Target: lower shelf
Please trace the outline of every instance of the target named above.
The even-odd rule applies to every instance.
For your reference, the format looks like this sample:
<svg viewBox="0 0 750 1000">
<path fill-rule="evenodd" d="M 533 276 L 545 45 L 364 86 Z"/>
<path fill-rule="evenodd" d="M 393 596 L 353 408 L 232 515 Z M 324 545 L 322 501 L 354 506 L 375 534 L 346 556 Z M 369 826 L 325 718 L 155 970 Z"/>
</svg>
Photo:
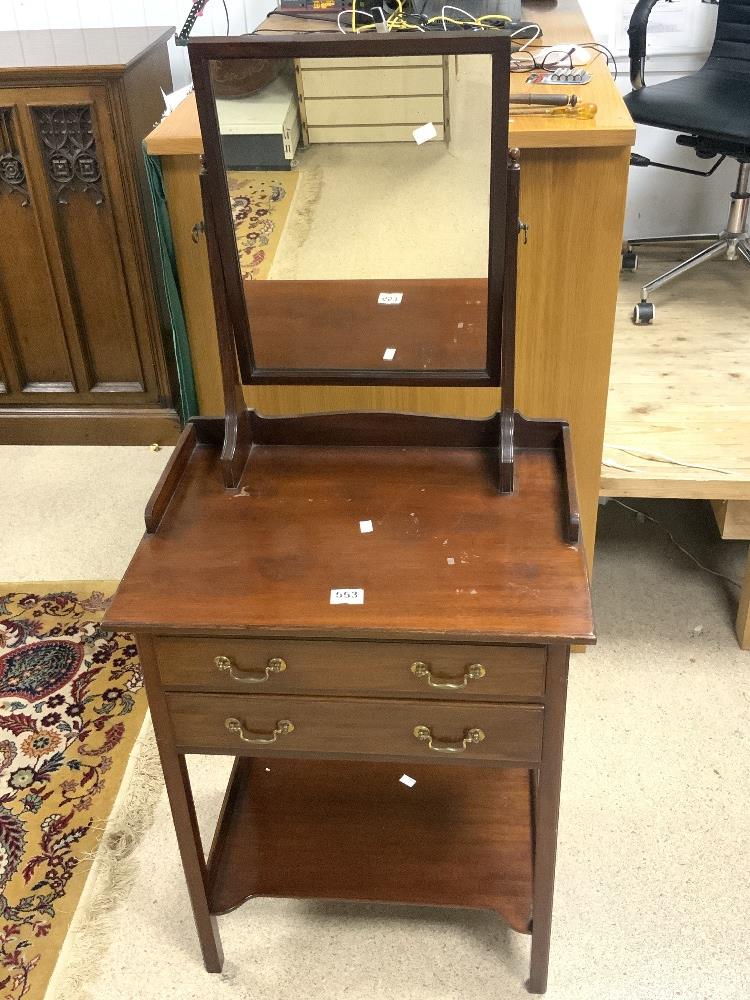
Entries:
<svg viewBox="0 0 750 1000">
<path fill-rule="evenodd" d="M 404 769 L 396 764 L 278 759 L 237 758 L 209 858 L 209 900 L 212 913 L 227 913 L 252 896 L 331 899 L 495 909 L 514 930 L 527 933 L 530 928 L 533 874 L 532 787 L 528 770 L 454 767 L 408 764 L 408 775 L 417 781 L 411 789 L 399 781 Z"/>
</svg>

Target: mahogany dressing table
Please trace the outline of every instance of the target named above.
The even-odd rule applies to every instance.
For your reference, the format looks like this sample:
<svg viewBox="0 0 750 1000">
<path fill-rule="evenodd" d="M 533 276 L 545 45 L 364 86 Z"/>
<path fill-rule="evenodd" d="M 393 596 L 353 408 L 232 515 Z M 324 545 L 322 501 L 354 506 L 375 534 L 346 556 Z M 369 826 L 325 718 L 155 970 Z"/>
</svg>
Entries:
<svg viewBox="0 0 750 1000">
<path fill-rule="evenodd" d="M 513 407 L 515 294 L 520 164 L 507 147 L 509 40 L 502 35 L 377 35 L 195 40 L 189 47 L 205 148 L 202 184 L 226 407 L 224 417 L 189 422 L 146 510 L 146 531 L 107 615 L 107 626 L 135 633 L 204 964 L 209 972 L 221 971 L 223 959 L 217 917 L 256 895 L 488 908 L 531 939 L 530 992 L 546 991 L 569 649 L 594 637 L 568 426 L 560 421 L 525 420 Z M 456 170 L 475 169 L 462 162 L 461 128 L 485 128 L 486 232 L 465 236 L 486 241 L 486 270 L 457 279 L 399 273 L 396 259 L 373 261 L 371 279 L 332 286 L 305 280 L 305 308 L 328 311 L 332 345 L 311 341 L 290 281 L 242 282 L 211 80 L 213 60 L 318 59 L 349 69 L 365 58 L 399 69 L 426 53 L 460 57 L 450 139 L 407 148 L 414 161 L 406 181 L 435 213 L 445 209 Z M 242 385 L 296 383 L 502 386 L 502 411 L 481 421 L 391 413 L 346 413 L 266 418 L 244 406 Z M 232 755 L 235 761 L 210 853 L 203 855 L 185 762 L 187 753 Z M 381 193 L 366 185 L 354 202 L 341 203 L 354 225 L 377 225 Z M 300 171 L 311 151 L 324 175 L 335 149 L 319 145 L 300 152 Z"/>
</svg>

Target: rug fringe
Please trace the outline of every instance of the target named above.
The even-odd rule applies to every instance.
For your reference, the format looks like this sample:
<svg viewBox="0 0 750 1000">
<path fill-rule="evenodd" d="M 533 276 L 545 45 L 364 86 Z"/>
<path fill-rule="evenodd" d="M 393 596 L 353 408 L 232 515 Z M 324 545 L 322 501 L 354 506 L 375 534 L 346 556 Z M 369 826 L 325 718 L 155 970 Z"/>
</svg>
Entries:
<svg viewBox="0 0 750 1000">
<path fill-rule="evenodd" d="M 45 995 L 45 1000 L 86 1000 L 90 995 L 87 988 L 92 968 L 106 951 L 114 925 L 114 912 L 132 888 L 138 866 L 132 854 L 153 823 L 156 804 L 164 790 L 163 775 L 150 717 L 147 713 L 102 838 L 95 851 L 85 858 L 93 862 L 85 887 Z"/>
<path fill-rule="evenodd" d="M 323 186 L 323 171 L 319 164 L 301 172 L 275 255 L 270 267 L 268 277 L 274 279 L 298 279 L 298 262 L 300 251 L 310 234 L 313 209 L 320 199 Z M 291 230 L 293 237 L 288 236 Z"/>
</svg>

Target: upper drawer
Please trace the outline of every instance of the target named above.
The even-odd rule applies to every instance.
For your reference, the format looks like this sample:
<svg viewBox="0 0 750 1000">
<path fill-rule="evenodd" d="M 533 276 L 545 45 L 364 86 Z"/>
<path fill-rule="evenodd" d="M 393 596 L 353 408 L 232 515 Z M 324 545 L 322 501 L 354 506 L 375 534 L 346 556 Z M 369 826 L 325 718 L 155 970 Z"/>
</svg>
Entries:
<svg viewBox="0 0 750 1000">
<path fill-rule="evenodd" d="M 393 96 L 398 95 L 442 95 L 444 86 L 443 68 L 439 65 L 423 67 L 392 67 L 373 69 L 356 69 L 335 71 L 325 70 L 309 70 L 303 74 L 304 99 L 317 98 Z"/>
<path fill-rule="evenodd" d="M 157 638 L 155 645 L 161 679 L 165 689 L 240 692 L 416 696 L 476 700 L 541 698 L 544 693 L 546 654 L 545 647 L 479 646 L 457 644 L 271 639 Z"/>
<path fill-rule="evenodd" d="M 304 71 L 311 69 L 325 69 L 335 71 L 347 69 L 369 70 L 374 67 L 389 68 L 396 66 L 441 66 L 443 62 L 443 56 L 439 55 L 430 56 L 426 55 L 419 56 L 383 57 L 345 57 L 323 58 L 302 58 L 298 60 L 299 68 Z"/>
</svg>

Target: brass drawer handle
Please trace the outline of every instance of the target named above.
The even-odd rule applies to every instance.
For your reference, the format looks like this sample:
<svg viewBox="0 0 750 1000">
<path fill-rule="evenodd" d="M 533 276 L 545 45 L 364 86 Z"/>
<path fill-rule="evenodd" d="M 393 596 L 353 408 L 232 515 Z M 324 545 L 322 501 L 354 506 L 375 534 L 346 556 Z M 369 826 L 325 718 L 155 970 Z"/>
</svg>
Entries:
<svg viewBox="0 0 750 1000">
<path fill-rule="evenodd" d="M 430 750 L 441 753 L 463 753 L 470 744 L 477 744 L 485 739 L 485 732 L 480 728 L 473 728 L 464 730 L 463 738 L 456 741 L 449 741 L 437 740 L 429 727 L 418 725 L 413 729 L 413 735 L 419 740 L 427 743 Z"/>
<path fill-rule="evenodd" d="M 274 743 L 280 735 L 285 735 L 293 732 L 295 727 L 291 721 L 287 720 L 278 720 L 272 733 L 267 735 L 247 736 L 244 728 L 241 722 L 235 718 L 227 718 L 225 721 L 225 728 L 232 733 L 238 734 L 242 741 L 253 744 L 267 744 Z"/>
<path fill-rule="evenodd" d="M 236 670 L 231 659 L 225 656 L 216 656 L 214 662 L 216 667 L 221 671 L 228 671 L 232 679 L 242 683 L 262 683 L 268 680 L 271 674 L 277 674 L 287 670 L 287 663 L 283 658 L 275 657 L 269 659 L 263 672 L 248 672 Z"/>
<path fill-rule="evenodd" d="M 426 677 L 429 686 L 434 688 L 449 689 L 455 690 L 465 688 L 470 680 L 476 680 L 484 677 L 486 673 L 484 666 L 479 663 L 474 663 L 467 666 L 460 680 L 448 678 L 433 674 L 431 668 L 426 662 L 416 661 L 411 666 L 411 672 L 418 678 Z"/>
</svg>

